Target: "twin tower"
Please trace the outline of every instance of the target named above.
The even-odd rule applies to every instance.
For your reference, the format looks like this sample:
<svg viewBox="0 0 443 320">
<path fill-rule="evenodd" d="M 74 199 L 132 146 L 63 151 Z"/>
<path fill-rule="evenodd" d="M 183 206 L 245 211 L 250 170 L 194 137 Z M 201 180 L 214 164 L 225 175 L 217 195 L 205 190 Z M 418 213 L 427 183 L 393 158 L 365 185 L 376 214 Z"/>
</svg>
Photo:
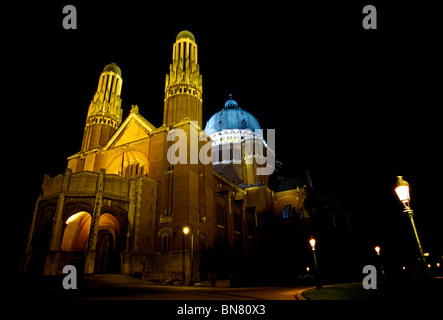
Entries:
<svg viewBox="0 0 443 320">
<path fill-rule="evenodd" d="M 188 31 L 183 31 L 178 34 L 173 47 L 172 63 L 169 68 L 169 74 L 166 75 L 165 90 L 163 124 L 169 127 L 183 120 L 198 121 L 199 128 L 202 129 L 202 77 L 199 70 L 198 60 L 198 50 L 194 35 Z M 121 104 L 122 100 L 120 96 L 123 82 L 121 70 L 114 62 L 105 67 L 100 77 L 97 90 L 89 107 L 81 150 L 83 152 L 98 146 L 105 146 L 122 122 L 122 111 Z"/>
</svg>

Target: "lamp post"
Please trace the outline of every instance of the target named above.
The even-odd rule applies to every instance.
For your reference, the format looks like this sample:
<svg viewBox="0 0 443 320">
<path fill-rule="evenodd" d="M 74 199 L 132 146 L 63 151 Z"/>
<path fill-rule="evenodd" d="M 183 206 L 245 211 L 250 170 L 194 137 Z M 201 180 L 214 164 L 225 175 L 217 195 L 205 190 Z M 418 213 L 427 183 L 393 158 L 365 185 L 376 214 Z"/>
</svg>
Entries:
<svg viewBox="0 0 443 320">
<path fill-rule="evenodd" d="M 404 213 L 409 217 L 410 221 L 416 240 L 420 255 L 422 261 L 422 265 L 424 269 L 426 274 L 427 274 L 426 262 L 424 253 L 418 235 L 415 225 L 413 217 L 413 211 L 410 206 L 409 201 L 410 203 L 409 183 L 404 180 L 402 176 L 397 176 L 397 181 L 396 185 L 395 190 L 399 199 L 402 203 L 404 207 Z"/>
<path fill-rule="evenodd" d="M 191 245 L 190 264 L 190 284 L 193 284 L 193 257 L 194 253 L 193 236 L 193 232 L 192 227 L 186 226 L 184 226 L 183 229 L 183 233 L 185 236 L 191 233 Z"/>
<path fill-rule="evenodd" d="M 380 250 L 381 250 L 380 246 L 376 246 L 374 249 L 376 252 L 378 257 L 378 261 L 380 268 L 381 273 L 382 275 L 382 279 L 385 280 L 385 275 L 383 265 L 381 259 Z"/>
<path fill-rule="evenodd" d="M 316 288 L 322 288 L 322 287 L 320 279 L 320 275 L 317 263 L 317 261 L 315 249 L 316 241 L 314 237 L 311 237 L 311 238 L 309 241 L 310 244 L 312 249 L 314 260 L 314 264 L 316 273 L 315 278 L 316 276 Z"/>
</svg>

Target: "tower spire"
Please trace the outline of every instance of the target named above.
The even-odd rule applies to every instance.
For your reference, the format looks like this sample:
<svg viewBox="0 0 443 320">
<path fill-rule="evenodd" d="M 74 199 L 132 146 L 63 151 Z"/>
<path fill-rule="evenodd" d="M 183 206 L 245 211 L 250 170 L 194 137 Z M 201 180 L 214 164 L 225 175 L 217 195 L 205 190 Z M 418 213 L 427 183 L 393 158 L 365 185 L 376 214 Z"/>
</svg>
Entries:
<svg viewBox="0 0 443 320">
<path fill-rule="evenodd" d="M 104 146 L 116 130 L 121 123 L 122 118 L 121 99 L 120 97 L 122 86 L 121 70 L 114 62 L 105 66 L 99 80 L 97 90 L 89 107 L 88 112 L 81 150 L 83 152 L 97 146 Z"/>
<path fill-rule="evenodd" d="M 198 61 L 198 51 L 194 36 L 191 32 L 184 30 L 179 33 L 173 46 L 172 62 L 169 68 L 169 74 L 166 75 L 165 88 L 164 124 L 168 126 L 172 125 L 186 118 L 192 121 L 198 121 L 200 128 L 202 120 L 202 76 L 200 75 Z"/>
</svg>

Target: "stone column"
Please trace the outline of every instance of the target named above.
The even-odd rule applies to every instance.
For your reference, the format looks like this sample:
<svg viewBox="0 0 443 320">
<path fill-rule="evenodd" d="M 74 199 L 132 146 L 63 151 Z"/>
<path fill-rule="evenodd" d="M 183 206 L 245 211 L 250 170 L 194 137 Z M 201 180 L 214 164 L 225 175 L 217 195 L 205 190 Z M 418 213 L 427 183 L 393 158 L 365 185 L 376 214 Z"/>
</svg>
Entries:
<svg viewBox="0 0 443 320">
<path fill-rule="evenodd" d="M 96 247 L 99 223 L 99 219 L 101 214 L 101 210 L 103 203 L 103 189 L 104 181 L 105 169 L 100 169 L 97 181 L 97 188 L 91 222 L 87 248 L 85 261 L 84 272 L 86 274 L 93 274 L 95 269 Z"/>
<path fill-rule="evenodd" d="M 35 229 L 36 218 L 39 206 L 39 204 L 41 200 L 41 194 L 37 199 L 35 205 L 32 219 L 25 248 L 24 255 L 21 260 L 19 272 L 21 273 L 25 273 L 26 272 L 29 261 L 29 256 L 32 251 L 32 247 L 31 245 L 33 236 Z"/>
<path fill-rule="evenodd" d="M 137 185 L 136 180 L 132 179 L 129 182 L 129 198 L 128 219 L 126 239 L 126 246 L 125 251 L 121 253 L 121 270 L 123 274 L 131 274 L 131 253 L 133 250 L 134 239 L 133 238 L 133 232 L 134 218 L 136 207 L 136 193 Z"/>
</svg>

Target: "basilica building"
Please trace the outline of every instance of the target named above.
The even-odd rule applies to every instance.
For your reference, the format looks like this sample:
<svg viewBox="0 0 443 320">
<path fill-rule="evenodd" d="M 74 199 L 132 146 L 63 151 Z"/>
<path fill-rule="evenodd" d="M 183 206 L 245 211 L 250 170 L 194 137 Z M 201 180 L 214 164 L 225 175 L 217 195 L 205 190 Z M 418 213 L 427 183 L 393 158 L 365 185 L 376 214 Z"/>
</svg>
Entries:
<svg viewBox="0 0 443 320">
<path fill-rule="evenodd" d="M 132 106 L 127 119 L 122 118 L 122 70 L 114 63 L 106 65 L 99 77 L 97 89 L 88 108 L 81 149 L 69 157 L 66 171 L 54 177 L 44 175 L 40 195 L 36 201 L 29 234 L 21 267 L 21 272 L 42 275 L 60 275 L 65 265 L 75 265 L 79 274 L 116 273 L 139 275 L 146 279 L 167 283 L 174 281 L 190 283 L 223 279 L 232 280 L 253 274 L 260 265 L 269 265 L 269 254 L 283 248 L 288 239 L 296 239 L 305 246 L 312 235 L 311 221 L 313 203 L 308 198 L 312 185 L 308 174 L 294 180 L 279 180 L 275 188 L 270 188 L 270 177 L 275 168 L 275 152 L 267 142 L 257 119 L 230 96 L 225 105 L 204 124 L 202 117 L 202 78 L 198 62 L 198 47 L 193 34 L 183 30 L 177 36 L 172 48 L 172 60 L 165 82 L 163 124 L 156 128 L 143 115 L 143 106 Z M 211 161 L 201 161 L 202 156 L 209 156 Z M 260 175 L 260 169 L 270 169 Z"/>
</svg>

